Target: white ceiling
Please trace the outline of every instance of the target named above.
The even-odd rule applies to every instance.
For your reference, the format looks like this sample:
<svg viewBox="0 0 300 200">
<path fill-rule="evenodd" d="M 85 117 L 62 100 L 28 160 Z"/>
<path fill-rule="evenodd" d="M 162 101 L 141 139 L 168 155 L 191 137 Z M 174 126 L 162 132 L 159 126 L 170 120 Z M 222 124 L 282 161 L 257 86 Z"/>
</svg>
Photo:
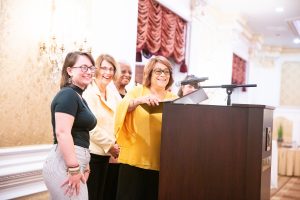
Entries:
<svg viewBox="0 0 300 200">
<path fill-rule="evenodd" d="M 297 37 L 300 39 L 300 35 L 296 32 L 291 30 L 287 22 L 288 20 L 295 19 L 300 19 L 300 0 L 208 0 L 208 4 L 216 7 L 224 12 L 234 13 L 239 15 L 246 20 L 251 33 L 261 35 L 263 38 L 263 44 L 269 46 L 273 46 L 285 48 L 295 48 L 300 49 L 300 44 L 293 43 L 293 39 Z M 277 12 L 274 10 L 278 7 L 281 7 L 285 10 L 282 12 Z"/>
</svg>

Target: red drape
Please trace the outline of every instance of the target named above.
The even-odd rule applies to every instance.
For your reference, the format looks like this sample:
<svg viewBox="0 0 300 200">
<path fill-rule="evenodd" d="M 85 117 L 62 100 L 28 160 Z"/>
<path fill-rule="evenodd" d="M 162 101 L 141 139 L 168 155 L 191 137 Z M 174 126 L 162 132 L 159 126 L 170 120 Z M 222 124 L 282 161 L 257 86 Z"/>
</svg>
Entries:
<svg viewBox="0 0 300 200">
<path fill-rule="evenodd" d="M 186 22 L 173 12 L 162 6 L 154 0 L 139 0 L 138 11 L 137 44 L 136 48 L 137 52 L 144 50 L 148 51 L 152 54 L 158 55 L 162 55 L 166 57 L 173 57 L 176 63 L 184 65 L 183 71 L 187 69 L 184 62 L 185 56 L 185 50 L 186 28 Z"/>
<path fill-rule="evenodd" d="M 237 85 L 245 84 L 246 68 L 246 61 L 241 58 L 235 54 L 233 54 L 232 71 L 232 84 L 239 84 Z M 241 89 L 244 91 L 246 91 L 246 88 Z"/>
</svg>

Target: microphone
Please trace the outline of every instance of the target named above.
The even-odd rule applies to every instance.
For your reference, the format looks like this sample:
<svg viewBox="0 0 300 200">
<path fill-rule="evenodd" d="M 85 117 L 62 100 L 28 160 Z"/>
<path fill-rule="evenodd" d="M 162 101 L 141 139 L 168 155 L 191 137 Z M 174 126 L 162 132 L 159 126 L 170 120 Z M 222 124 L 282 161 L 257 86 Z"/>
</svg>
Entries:
<svg viewBox="0 0 300 200">
<path fill-rule="evenodd" d="M 186 80 L 180 81 L 180 84 L 183 85 L 194 84 L 208 80 L 208 77 L 199 77 L 201 78 L 196 77 L 194 78 L 193 78 Z"/>
</svg>

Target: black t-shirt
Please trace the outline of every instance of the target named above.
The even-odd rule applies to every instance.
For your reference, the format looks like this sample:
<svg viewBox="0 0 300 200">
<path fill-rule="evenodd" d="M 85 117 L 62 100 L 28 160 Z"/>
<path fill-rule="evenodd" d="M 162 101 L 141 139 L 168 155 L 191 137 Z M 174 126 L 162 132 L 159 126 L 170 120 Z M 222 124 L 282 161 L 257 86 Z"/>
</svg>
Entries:
<svg viewBox="0 0 300 200">
<path fill-rule="evenodd" d="M 51 104 L 51 114 L 54 139 L 54 144 L 57 144 L 57 140 L 55 132 L 55 112 L 67 113 L 75 117 L 74 122 L 72 127 L 71 132 L 73 138 L 74 144 L 85 148 L 89 148 L 89 131 L 93 129 L 97 125 L 97 120 L 93 114 L 90 110 L 85 100 L 81 97 L 83 90 L 76 86 L 72 85 L 71 86 L 65 87 L 60 90 L 54 98 Z"/>
</svg>

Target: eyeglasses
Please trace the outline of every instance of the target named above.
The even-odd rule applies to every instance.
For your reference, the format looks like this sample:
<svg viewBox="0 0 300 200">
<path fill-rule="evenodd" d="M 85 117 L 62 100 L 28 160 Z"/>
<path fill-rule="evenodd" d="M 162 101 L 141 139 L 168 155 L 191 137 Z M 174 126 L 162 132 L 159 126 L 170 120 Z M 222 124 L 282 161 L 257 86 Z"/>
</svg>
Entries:
<svg viewBox="0 0 300 200">
<path fill-rule="evenodd" d="M 164 70 L 160 69 L 154 69 L 153 71 L 155 75 L 162 75 L 160 74 L 164 73 L 164 75 L 169 76 L 170 75 L 170 71 L 167 69 Z"/>
<path fill-rule="evenodd" d="M 89 68 L 89 70 L 93 73 L 96 71 L 96 67 L 95 66 L 91 66 L 89 67 L 85 65 L 84 65 L 77 67 L 72 67 L 75 68 L 80 68 L 82 72 L 87 72 Z"/>
<path fill-rule="evenodd" d="M 99 68 L 104 71 L 115 72 L 115 68 L 111 68 L 103 66 L 100 66 Z"/>
</svg>

